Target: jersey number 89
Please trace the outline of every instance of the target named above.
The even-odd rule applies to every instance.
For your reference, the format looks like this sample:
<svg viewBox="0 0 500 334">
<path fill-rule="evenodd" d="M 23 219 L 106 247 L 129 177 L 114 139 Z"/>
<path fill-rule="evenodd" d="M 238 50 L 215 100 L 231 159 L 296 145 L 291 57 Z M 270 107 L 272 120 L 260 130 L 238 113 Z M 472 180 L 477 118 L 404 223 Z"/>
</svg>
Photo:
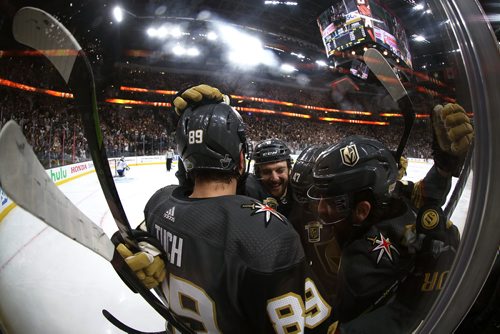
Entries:
<svg viewBox="0 0 500 334">
<path fill-rule="evenodd" d="M 302 297 L 294 293 L 288 293 L 267 301 L 267 312 L 272 323 L 276 333 L 283 334 L 293 333 L 295 334 L 304 333 L 305 328 L 312 329 L 319 325 L 330 316 L 331 311 L 331 307 L 321 296 L 313 281 L 308 278 L 305 281 L 305 304 Z M 200 332 L 215 333 L 221 333 L 217 323 L 216 307 L 214 302 L 202 288 L 180 277 L 170 274 L 168 282 L 163 282 L 163 291 L 173 312 L 179 316 L 190 319 L 192 323 Z M 192 307 L 186 307 L 189 303 Z"/>
<path fill-rule="evenodd" d="M 199 129 L 197 130 L 190 130 L 188 133 L 188 143 L 191 144 L 198 144 L 202 143 L 203 139 L 203 130 Z"/>
<path fill-rule="evenodd" d="M 305 306 L 301 297 L 294 293 L 288 293 L 268 301 L 267 310 L 276 332 L 281 334 L 294 333 L 304 333 L 305 327 L 312 329 L 319 325 L 330 316 L 331 311 L 331 307 L 321 296 L 317 288 L 312 280 L 306 278 L 305 285 Z"/>
</svg>

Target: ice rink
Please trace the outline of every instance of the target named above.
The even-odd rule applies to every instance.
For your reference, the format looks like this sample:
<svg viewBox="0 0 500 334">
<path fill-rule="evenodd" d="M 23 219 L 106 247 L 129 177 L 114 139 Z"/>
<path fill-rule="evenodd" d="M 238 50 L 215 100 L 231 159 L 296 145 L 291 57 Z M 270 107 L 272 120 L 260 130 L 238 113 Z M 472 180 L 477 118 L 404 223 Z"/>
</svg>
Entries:
<svg viewBox="0 0 500 334">
<path fill-rule="evenodd" d="M 104 308 L 126 324 L 140 331 L 160 331 L 164 329 L 164 321 L 140 296 L 132 293 L 116 274 L 110 263 L 86 248 L 69 239 L 16 206 L 0 223 L 0 320 L 7 333 L 45 333 L 49 334 L 60 333 L 88 334 L 93 333 L 122 333 L 104 318 L 101 312 Z M 175 176 L 175 168 L 167 174 L 164 164 L 133 166 L 124 178 L 115 178 L 115 182 L 130 223 L 134 227 L 143 220 L 143 209 L 150 196 L 158 189 L 166 185 L 177 183 Z M 116 230 L 116 226 L 108 209 L 95 173 L 91 173 L 61 185 L 60 189 L 93 221 L 100 226 L 110 237 Z M 462 231 L 467 211 L 471 185 L 470 179 L 452 219 Z M 431 165 L 420 162 L 410 162 L 407 179 L 416 181 L 423 177 Z"/>
</svg>

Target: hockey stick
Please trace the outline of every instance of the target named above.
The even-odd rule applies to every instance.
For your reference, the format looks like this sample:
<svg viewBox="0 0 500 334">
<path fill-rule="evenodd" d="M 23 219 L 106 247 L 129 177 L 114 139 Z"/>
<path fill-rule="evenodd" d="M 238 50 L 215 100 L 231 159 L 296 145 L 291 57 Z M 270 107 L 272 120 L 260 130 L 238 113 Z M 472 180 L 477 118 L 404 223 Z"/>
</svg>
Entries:
<svg viewBox="0 0 500 334">
<path fill-rule="evenodd" d="M 115 247 L 101 228 L 96 225 L 75 206 L 59 189 L 52 181 L 38 160 L 23 134 L 21 129 L 15 121 L 11 120 L 5 124 L 0 134 L 0 185 L 7 195 L 18 205 L 57 230 L 111 262 L 115 252 Z"/>
<path fill-rule="evenodd" d="M 43 53 L 54 66 L 68 85 L 74 95 L 75 103 L 81 114 L 85 134 L 99 181 L 112 215 L 123 239 L 130 245 L 138 247 L 132 236 L 132 230 L 123 208 L 111 174 L 100 128 L 93 73 L 87 57 L 79 44 L 70 32 L 59 22 L 49 14 L 37 8 L 29 7 L 23 7 L 14 15 L 12 30 L 15 39 L 19 42 Z"/>
<path fill-rule="evenodd" d="M 95 87 L 92 69 L 88 60 L 81 47 L 73 36 L 62 24 L 49 14 L 37 8 L 25 7 L 19 10 L 14 17 L 12 30 L 15 39 L 19 42 L 42 52 L 58 71 L 73 92 L 76 104 L 80 112 L 84 127 L 85 136 L 88 142 L 96 172 L 108 205 L 122 238 L 131 246 L 138 250 L 136 241 L 133 237 L 131 228 L 122 205 L 111 174 L 100 128 L 97 106 Z M 114 268 L 122 275 L 122 278 L 137 291 L 164 317 L 175 327 L 186 333 L 193 333 L 188 327 L 176 320 L 173 314 L 165 307 L 160 311 L 155 306 L 158 301 L 150 291 L 146 289 L 131 270 L 125 271 L 118 271 L 119 266 Z M 47 52 L 47 50 L 56 50 L 59 52 Z"/>
<path fill-rule="evenodd" d="M 455 186 L 447 204 L 444 210 L 444 214 L 449 221 L 455 209 L 462 194 L 466 184 L 468 180 L 472 166 L 471 162 L 474 148 L 472 143 L 469 149 L 465 158 L 464 164 L 460 173 L 459 178 Z"/>
<path fill-rule="evenodd" d="M 397 102 L 399 107 L 403 114 L 404 118 L 404 131 L 400 140 L 395 156 L 398 165 L 412 129 L 413 123 L 415 118 L 415 114 L 412 103 L 406 90 L 388 62 L 378 50 L 371 48 L 365 52 L 363 57 L 365 62 L 369 68 L 386 89 L 395 102 Z"/>
<path fill-rule="evenodd" d="M 131 286 L 164 318 L 183 333 L 193 334 L 192 330 L 174 318 L 169 309 L 140 282 L 119 253 L 115 250 L 115 246 L 100 227 L 96 225 L 77 208 L 59 189 L 52 181 L 38 160 L 32 148 L 27 141 L 16 121 L 9 121 L 2 129 L 0 135 L 0 185 L 4 191 L 16 204 L 58 231 L 93 251 L 111 263 L 127 285 Z"/>
<path fill-rule="evenodd" d="M 157 332 L 144 332 L 136 330 L 124 324 L 113 316 L 113 315 L 106 310 L 102 310 L 104 317 L 116 327 L 121 330 L 129 334 L 171 334 L 165 331 Z"/>
</svg>

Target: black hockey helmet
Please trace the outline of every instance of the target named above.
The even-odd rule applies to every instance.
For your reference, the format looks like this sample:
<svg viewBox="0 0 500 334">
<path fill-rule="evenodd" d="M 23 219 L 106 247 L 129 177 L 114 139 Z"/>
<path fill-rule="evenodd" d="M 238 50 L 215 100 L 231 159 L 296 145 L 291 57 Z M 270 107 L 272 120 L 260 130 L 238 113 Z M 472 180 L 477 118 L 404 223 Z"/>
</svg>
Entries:
<svg viewBox="0 0 500 334">
<path fill-rule="evenodd" d="M 278 139 L 269 139 L 260 142 L 256 145 L 254 149 L 252 158 L 257 165 L 265 163 L 282 161 L 286 160 L 291 162 L 290 150 L 286 144 L 282 141 Z"/>
<path fill-rule="evenodd" d="M 312 145 L 306 148 L 300 153 L 295 162 L 291 172 L 290 183 L 292 188 L 294 199 L 299 203 L 304 204 L 308 202 L 307 192 L 313 183 L 313 168 L 315 160 L 326 146 Z"/>
<path fill-rule="evenodd" d="M 361 136 L 349 136 L 337 144 L 332 145 L 323 151 L 318 157 L 313 168 L 313 178 L 314 184 L 308 191 L 308 197 L 313 199 L 330 198 L 347 194 L 355 194 L 365 190 L 369 190 L 378 204 L 387 202 L 394 188 L 398 173 L 398 166 L 390 150 L 385 147 L 382 143 L 372 138 Z"/>
<path fill-rule="evenodd" d="M 245 124 L 242 119 L 240 114 L 229 105 L 222 103 L 214 103 L 186 109 L 181 116 L 178 123 L 176 133 L 177 150 L 182 159 L 187 172 L 195 170 L 213 170 L 229 172 L 237 172 L 240 159 L 240 153 L 242 149 L 247 153 L 247 144 L 245 132 Z"/>
</svg>

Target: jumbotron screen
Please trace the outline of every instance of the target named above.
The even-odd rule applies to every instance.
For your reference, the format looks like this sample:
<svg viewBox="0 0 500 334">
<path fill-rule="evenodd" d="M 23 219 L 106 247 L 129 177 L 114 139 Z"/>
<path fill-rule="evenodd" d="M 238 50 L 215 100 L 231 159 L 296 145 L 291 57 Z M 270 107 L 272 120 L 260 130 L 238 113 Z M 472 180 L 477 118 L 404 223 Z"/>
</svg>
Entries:
<svg viewBox="0 0 500 334">
<path fill-rule="evenodd" d="M 366 42 L 374 42 L 393 52 L 398 57 L 410 67 L 412 67 L 411 56 L 407 37 L 403 26 L 398 18 L 386 10 L 376 0 L 334 0 L 332 5 L 328 8 L 318 17 L 317 22 L 320 30 L 327 55 L 329 57 L 333 55 L 335 51 L 341 51 L 352 47 L 358 44 Z"/>
</svg>

